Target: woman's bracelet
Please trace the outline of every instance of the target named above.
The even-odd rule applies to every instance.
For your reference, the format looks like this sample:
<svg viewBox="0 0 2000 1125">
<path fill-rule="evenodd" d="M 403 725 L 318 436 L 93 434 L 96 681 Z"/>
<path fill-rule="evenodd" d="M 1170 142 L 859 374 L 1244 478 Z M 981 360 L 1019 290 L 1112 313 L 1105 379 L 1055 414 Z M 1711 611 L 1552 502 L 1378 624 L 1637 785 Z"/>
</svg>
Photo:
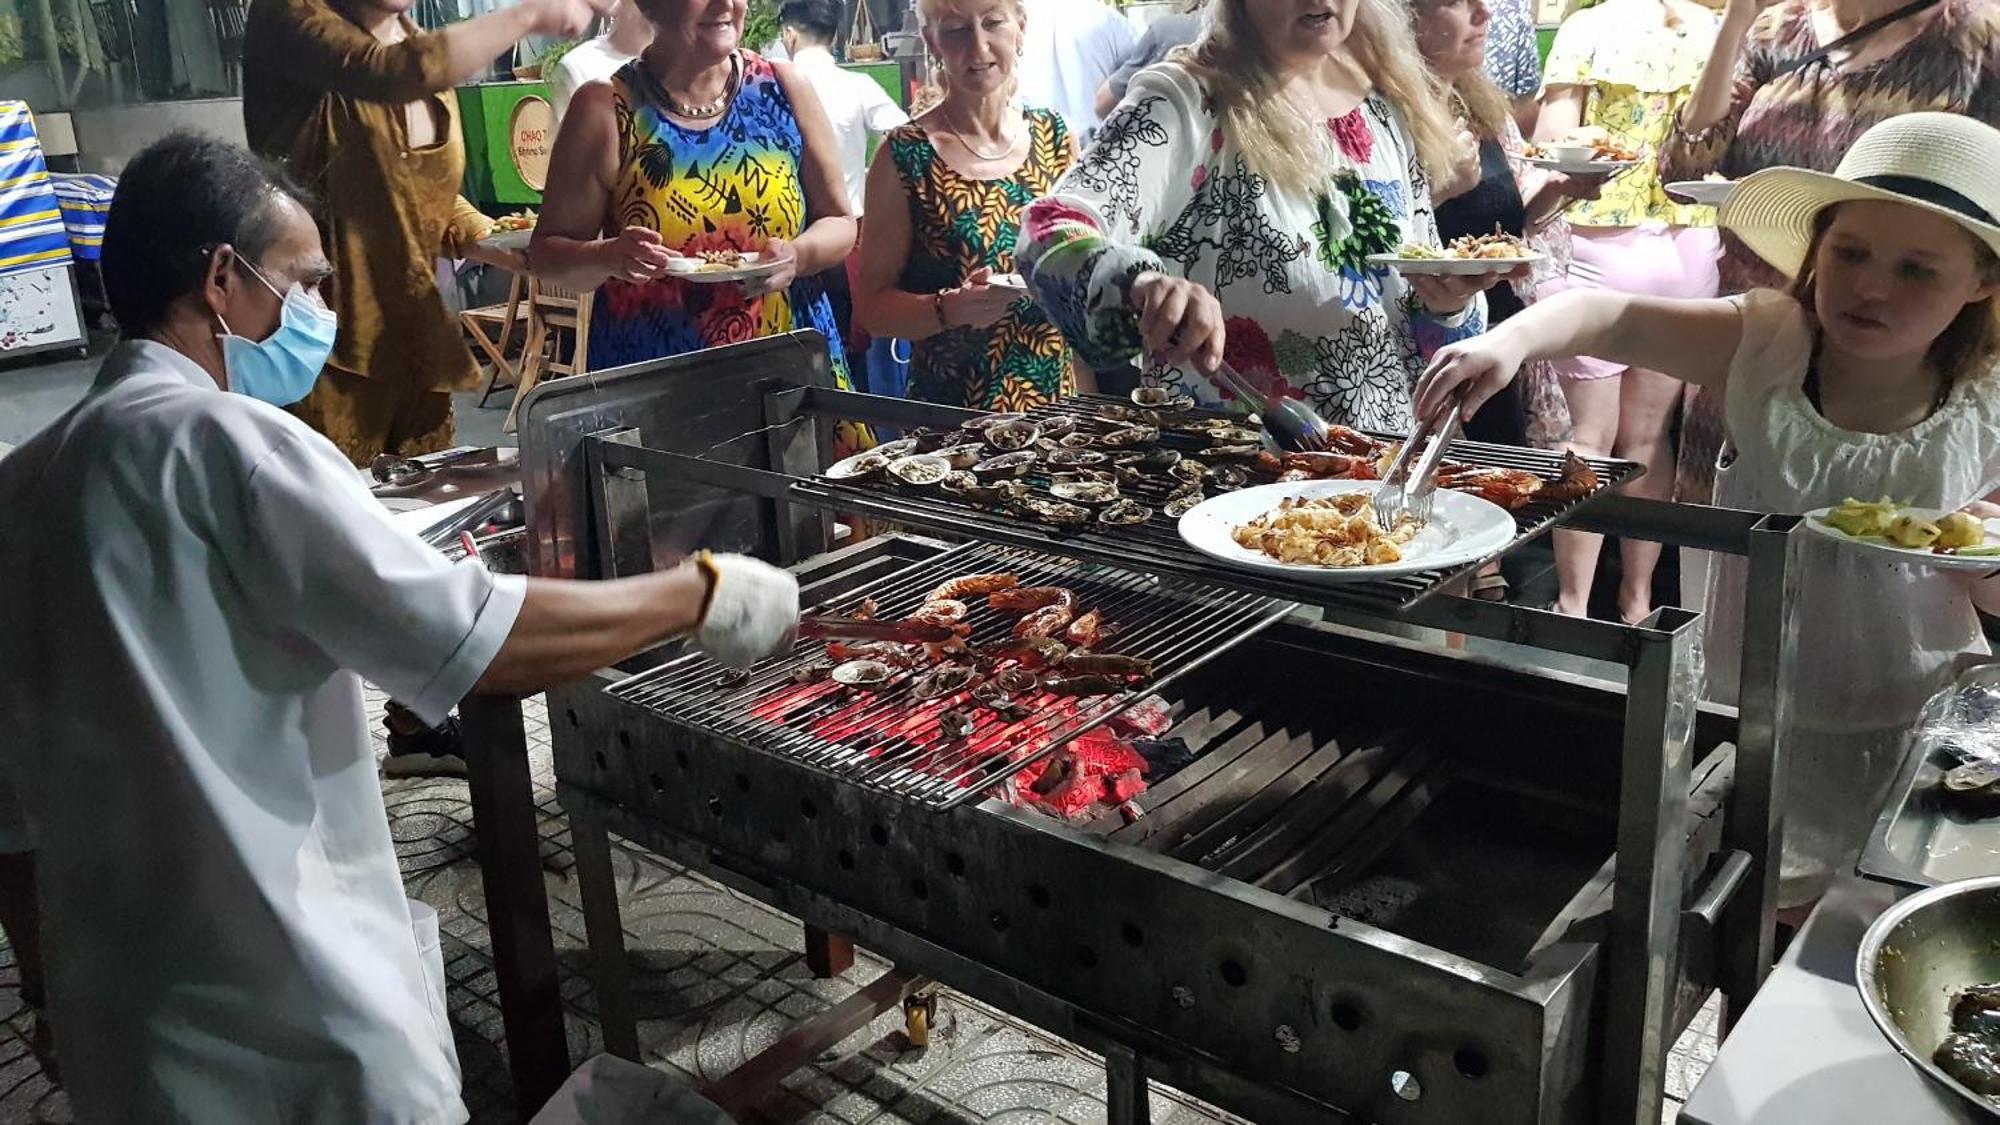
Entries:
<svg viewBox="0 0 2000 1125">
<path fill-rule="evenodd" d="M 940 290 L 933 294 L 933 308 L 941 329 L 948 332 L 954 328 L 947 315 L 945 307 L 945 301 L 946 291 Z"/>
</svg>

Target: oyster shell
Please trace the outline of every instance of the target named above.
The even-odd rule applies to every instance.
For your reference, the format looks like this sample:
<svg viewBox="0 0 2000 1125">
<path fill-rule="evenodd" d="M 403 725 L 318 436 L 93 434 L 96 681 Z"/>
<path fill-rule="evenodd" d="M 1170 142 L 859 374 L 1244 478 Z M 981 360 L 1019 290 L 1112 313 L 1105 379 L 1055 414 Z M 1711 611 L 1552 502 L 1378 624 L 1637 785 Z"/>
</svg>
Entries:
<svg viewBox="0 0 2000 1125">
<path fill-rule="evenodd" d="M 961 444 L 940 449 L 934 455 L 944 459 L 953 470 L 969 470 L 986 456 L 982 446 L 978 444 Z"/>
<path fill-rule="evenodd" d="M 1120 499 L 1104 507 L 1098 515 L 1099 522 L 1113 526 L 1131 526 L 1145 523 L 1152 517 L 1152 509 L 1133 500 L 1127 499 Z"/>
<path fill-rule="evenodd" d="M 1051 466 L 1064 467 L 1087 467 L 1105 464 L 1108 459 L 1107 454 L 1087 449 L 1059 448 L 1047 455 L 1046 460 Z"/>
<path fill-rule="evenodd" d="M 1158 440 L 1160 432 L 1156 425 L 1139 425 L 1135 424 L 1111 431 L 1099 437 L 1098 444 L 1108 448 L 1131 448 L 1136 446 L 1149 444 Z"/>
<path fill-rule="evenodd" d="M 1017 510 L 1034 518 L 1048 522 L 1063 530 L 1075 530 L 1087 525 L 1091 517 L 1089 509 L 1073 503 L 1030 496 L 1015 503 Z"/>
<path fill-rule="evenodd" d="M 946 459 L 938 455 L 907 455 L 892 461 L 888 467 L 889 473 L 905 484 L 921 487 L 936 486 L 953 472 L 953 465 Z"/>
<path fill-rule="evenodd" d="M 1097 444 L 1097 438 L 1092 434 L 1079 431 L 1060 435 L 1056 443 L 1062 448 L 1072 450 L 1086 450 Z"/>
<path fill-rule="evenodd" d="M 746 667 L 737 668 L 733 667 L 722 670 L 716 677 L 715 686 L 722 689 L 732 689 L 742 686 L 751 678 L 751 670 Z"/>
<path fill-rule="evenodd" d="M 1166 516 L 1177 519 L 1185 515 L 1205 500 L 1205 495 L 1199 485 L 1190 485 L 1182 488 L 1169 495 L 1162 509 Z"/>
<path fill-rule="evenodd" d="M 893 458 L 876 450 L 868 450 L 836 462 L 828 467 L 823 474 L 828 479 L 839 481 L 859 481 L 879 476 L 887 470 Z"/>
<path fill-rule="evenodd" d="M 1192 409 L 1195 403 L 1193 397 L 1162 387 L 1138 387 L 1129 394 L 1132 401 L 1138 407 L 1175 412 Z"/>
<path fill-rule="evenodd" d="M 1059 440 L 1075 432 L 1081 422 L 1074 415 L 1056 414 L 1040 419 L 1038 423 L 1043 438 Z"/>
<path fill-rule="evenodd" d="M 1237 465 L 1224 465 L 1210 468 L 1206 475 L 1207 483 L 1214 487 L 1226 489 L 1240 488 L 1248 483 L 1249 475 L 1245 469 Z"/>
<path fill-rule="evenodd" d="M 1203 451 L 1204 455 L 1212 460 L 1233 461 L 1251 461 L 1256 459 L 1265 451 L 1260 444 L 1233 444 L 1212 446 Z"/>
<path fill-rule="evenodd" d="M 1010 667 L 996 674 L 993 679 L 995 686 L 1008 695 L 1019 695 L 1034 691 L 1040 685 L 1040 678 L 1035 672 L 1019 667 Z"/>
<path fill-rule="evenodd" d="M 1199 485 L 1205 480 L 1208 467 L 1203 461 L 1190 457 L 1185 457 L 1168 468 L 1167 473 L 1171 478 L 1188 484 Z"/>
<path fill-rule="evenodd" d="M 1013 422 L 1027 421 L 1026 416 L 1018 413 L 999 413 L 980 416 L 961 423 L 960 429 L 983 438 L 987 430 L 992 427 Z"/>
<path fill-rule="evenodd" d="M 1109 503 L 1119 498 L 1119 490 L 1116 482 L 1075 475 L 1065 475 L 1053 478 L 1049 487 L 1050 493 L 1058 499 L 1075 504 L 1099 505 Z"/>
<path fill-rule="evenodd" d="M 1040 429 L 1035 423 L 1024 418 L 1018 418 L 987 427 L 983 439 L 989 447 L 1002 453 L 1028 449 L 1033 446 L 1040 436 Z"/>
<path fill-rule="evenodd" d="M 849 660 L 834 667 L 830 673 L 830 678 L 843 685 L 853 687 L 871 687 L 880 685 L 889 679 L 892 671 L 888 665 L 880 661 L 865 659 Z"/>
<path fill-rule="evenodd" d="M 965 711 L 957 709 L 945 709 L 938 714 L 938 729 L 944 737 L 953 739 L 966 737 L 972 733 L 975 723 L 971 715 Z"/>
<path fill-rule="evenodd" d="M 1036 454 L 1028 450 L 997 455 L 975 464 L 971 470 L 980 480 L 990 482 L 1025 475 L 1037 461 Z"/>
<path fill-rule="evenodd" d="M 984 678 L 973 668 L 966 665 L 946 665 L 920 675 L 912 682 L 911 693 L 912 697 L 919 700 L 932 700 L 966 690 L 977 685 Z"/>
</svg>

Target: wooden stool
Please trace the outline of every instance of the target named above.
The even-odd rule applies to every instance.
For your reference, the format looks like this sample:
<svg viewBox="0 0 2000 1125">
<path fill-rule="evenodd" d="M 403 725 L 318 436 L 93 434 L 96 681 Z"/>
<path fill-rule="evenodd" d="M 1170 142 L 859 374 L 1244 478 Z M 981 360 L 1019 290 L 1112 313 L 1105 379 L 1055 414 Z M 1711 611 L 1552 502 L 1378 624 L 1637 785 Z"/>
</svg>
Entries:
<svg viewBox="0 0 2000 1125">
<path fill-rule="evenodd" d="M 544 378 L 544 372 L 557 376 L 575 375 L 588 370 L 588 345 L 590 313 L 594 296 L 590 290 L 578 293 L 531 276 L 528 283 L 529 293 L 528 332 L 514 400 L 504 426 L 504 433 L 515 433 L 519 409 L 524 398 Z M 554 333 L 569 333 L 568 360 L 563 361 L 550 355 L 560 356 L 563 340 Z"/>
<path fill-rule="evenodd" d="M 503 303 L 465 310 L 460 314 L 461 324 L 491 368 L 479 402 L 482 408 L 501 385 L 519 385 L 520 371 L 508 354 L 517 324 L 525 325 L 527 308 L 524 299 L 527 289 L 525 273 L 513 272 L 508 295 Z"/>
</svg>

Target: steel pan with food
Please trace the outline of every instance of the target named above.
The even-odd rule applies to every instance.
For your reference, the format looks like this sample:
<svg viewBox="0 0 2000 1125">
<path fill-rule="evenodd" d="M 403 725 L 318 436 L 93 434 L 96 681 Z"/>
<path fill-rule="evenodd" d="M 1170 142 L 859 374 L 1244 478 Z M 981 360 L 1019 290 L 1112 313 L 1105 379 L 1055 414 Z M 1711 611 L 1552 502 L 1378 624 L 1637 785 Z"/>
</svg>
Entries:
<svg viewBox="0 0 2000 1125">
<path fill-rule="evenodd" d="M 1873 1023 L 1894 1048 L 1932 1085 L 1949 1093 L 1966 1112 L 1982 1120 L 2000 1119 L 2000 876 L 1949 883 L 1905 898 L 1880 915 L 1865 933 L 1857 953 L 1855 968 L 1857 989 Z"/>
</svg>

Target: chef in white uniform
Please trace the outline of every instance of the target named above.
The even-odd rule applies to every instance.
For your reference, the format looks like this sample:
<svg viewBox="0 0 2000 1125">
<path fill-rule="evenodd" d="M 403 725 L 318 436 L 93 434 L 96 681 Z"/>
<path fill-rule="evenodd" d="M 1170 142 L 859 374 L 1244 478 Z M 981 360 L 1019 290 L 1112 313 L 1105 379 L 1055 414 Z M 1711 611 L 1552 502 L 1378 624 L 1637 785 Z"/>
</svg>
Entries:
<svg viewBox="0 0 2000 1125">
<path fill-rule="evenodd" d="M 330 272 L 314 222 L 279 176 L 242 148 L 186 133 L 156 143 L 126 167 L 110 212 L 101 268 L 124 335 L 83 402 L 0 463 L 0 710 L 15 727 L 0 756 L 26 822 L 3 826 L 15 849 L 32 840 L 37 853 L 50 1004 L 66 1086 L 82 1123 L 453 1123 L 467 1120 L 439 982 L 424 965 L 388 830 L 363 712 L 363 676 L 434 722 L 472 689 L 525 693 L 597 669 L 669 636 L 687 632 L 723 660 L 744 663 L 786 642 L 797 616 L 794 580 L 754 560 L 724 556 L 617 582 L 563 582 L 493 575 L 473 561 L 454 564 L 391 524 L 334 447 L 280 408 L 305 396 L 331 347 L 334 320 L 316 293 Z"/>
</svg>

